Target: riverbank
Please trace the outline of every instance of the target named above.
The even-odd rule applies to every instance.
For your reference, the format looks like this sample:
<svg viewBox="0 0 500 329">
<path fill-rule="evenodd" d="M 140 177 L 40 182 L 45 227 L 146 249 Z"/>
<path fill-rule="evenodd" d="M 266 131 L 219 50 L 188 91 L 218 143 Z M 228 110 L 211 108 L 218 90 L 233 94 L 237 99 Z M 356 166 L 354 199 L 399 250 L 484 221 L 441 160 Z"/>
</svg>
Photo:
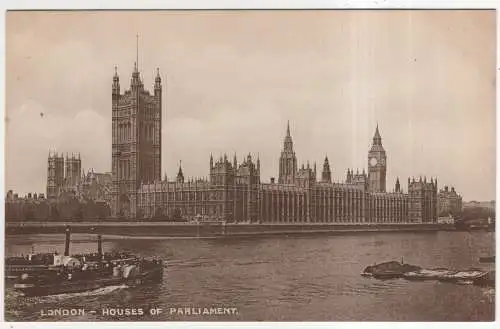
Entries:
<svg viewBox="0 0 500 329">
<path fill-rule="evenodd" d="M 324 234 L 370 233 L 381 232 L 417 232 L 449 230 L 455 230 L 454 226 L 449 224 L 351 224 L 317 223 L 269 223 L 263 224 L 233 223 L 182 223 L 160 222 L 26 222 L 22 223 L 6 223 L 6 234 L 12 235 L 33 234 L 62 234 L 69 225 L 73 233 L 117 234 L 127 236 L 151 236 L 174 237 L 218 237 L 276 235 L 301 235 Z"/>
</svg>

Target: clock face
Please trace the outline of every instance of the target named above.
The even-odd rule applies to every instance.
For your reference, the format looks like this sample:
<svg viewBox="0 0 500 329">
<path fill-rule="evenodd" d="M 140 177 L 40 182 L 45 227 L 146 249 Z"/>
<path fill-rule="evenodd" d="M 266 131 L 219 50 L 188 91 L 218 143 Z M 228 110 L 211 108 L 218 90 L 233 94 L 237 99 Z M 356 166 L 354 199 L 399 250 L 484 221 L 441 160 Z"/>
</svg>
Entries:
<svg viewBox="0 0 500 329">
<path fill-rule="evenodd" d="M 376 158 L 374 157 L 370 159 L 370 164 L 371 166 L 375 166 L 377 163 L 378 162 Z"/>
</svg>

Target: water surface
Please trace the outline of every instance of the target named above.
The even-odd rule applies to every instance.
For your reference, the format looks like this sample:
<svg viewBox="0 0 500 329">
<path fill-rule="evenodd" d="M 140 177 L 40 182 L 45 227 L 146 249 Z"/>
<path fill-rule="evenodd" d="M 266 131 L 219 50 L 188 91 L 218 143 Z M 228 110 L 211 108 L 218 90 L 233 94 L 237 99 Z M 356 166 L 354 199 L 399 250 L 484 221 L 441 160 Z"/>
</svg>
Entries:
<svg viewBox="0 0 500 329">
<path fill-rule="evenodd" d="M 460 269 L 472 267 L 490 267 L 479 263 L 477 257 L 494 254 L 494 232 L 436 232 L 352 234 L 329 236 L 203 239 L 186 239 L 104 236 L 103 250 L 127 250 L 145 256 L 159 256 L 167 260 L 163 283 L 133 288 L 125 286 L 108 287 L 87 293 L 71 294 L 30 299 L 21 297 L 10 288 L 6 288 L 6 320 L 28 321 L 169 320 L 209 321 L 213 320 L 278 321 L 494 321 L 494 289 L 430 281 L 424 282 L 411 282 L 401 279 L 381 281 L 360 276 L 360 272 L 368 265 L 387 260 L 400 260 L 425 267 L 444 267 Z M 6 256 L 30 252 L 32 246 L 39 252 L 64 250 L 64 235 L 24 235 L 6 237 Z M 235 314 L 215 315 L 180 315 L 172 310 L 186 307 L 201 311 L 205 308 L 225 307 L 238 309 Z M 95 236 L 74 234 L 71 253 L 96 250 Z M 126 309 L 143 309 L 144 315 L 116 316 L 102 314 L 103 309 Z M 46 315 L 49 311 L 59 308 L 84 308 L 85 314 L 76 316 Z M 150 315 L 149 310 L 158 308 L 163 309 L 160 315 Z"/>
</svg>

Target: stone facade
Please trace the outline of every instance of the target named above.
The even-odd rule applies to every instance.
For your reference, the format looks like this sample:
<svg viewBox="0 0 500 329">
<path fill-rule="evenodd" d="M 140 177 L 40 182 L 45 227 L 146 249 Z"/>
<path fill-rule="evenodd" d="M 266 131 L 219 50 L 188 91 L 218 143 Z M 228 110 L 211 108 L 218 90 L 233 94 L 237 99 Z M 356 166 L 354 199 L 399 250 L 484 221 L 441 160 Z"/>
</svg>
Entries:
<svg viewBox="0 0 500 329">
<path fill-rule="evenodd" d="M 161 118 L 162 86 L 158 69 L 156 75 L 153 95 L 145 89 L 136 63 L 135 63 L 131 80 L 130 89 L 121 94 L 118 74 L 115 69 L 112 87 L 112 167 L 111 202 L 112 215 L 119 217 L 135 217 L 137 210 L 137 192 L 141 184 L 150 184 L 161 179 Z"/>
<path fill-rule="evenodd" d="M 54 199 L 58 197 L 63 189 L 65 185 L 64 159 L 63 155 L 59 155 L 58 153 L 51 153 L 49 150 L 48 163 L 47 186 L 46 191 L 46 195 L 48 199 Z"/>
<path fill-rule="evenodd" d="M 379 131 L 377 126 L 371 149 L 368 154 L 369 173 L 348 169 L 345 181 L 341 183 L 331 181 L 331 171 L 327 156 L 325 160 L 321 180 L 317 180 L 316 164 L 312 167 L 308 164 L 298 169 L 289 126 L 287 126 L 284 147 L 280 157 L 280 165 L 278 182 L 262 183 L 260 177 L 260 160 L 254 161 L 250 153 L 239 165 L 235 156 L 232 164 L 225 155 L 215 162 L 210 156 L 210 176 L 209 180 L 195 179 L 185 181 L 181 166 L 176 181 L 160 180 L 150 184 L 141 184 L 137 193 L 137 206 L 142 217 L 185 217 L 189 218 L 204 217 L 222 219 L 231 222 L 286 223 L 303 222 L 356 223 L 432 223 L 437 221 L 437 179 L 408 179 L 408 193 L 403 193 L 398 178 L 393 193 L 385 193 L 387 157 L 383 148 Z"/>
<path fill-rule="evenodd" d="M 438 214 L 441 216 L 446 216 L 450 214 L 459 214 L 462 210 L 462 197 L 455 191 L 454 187 L 449 188 L 448 186 L 444 186 L 444 189 L 439 190 L 438 199 Z"/>
</svg>

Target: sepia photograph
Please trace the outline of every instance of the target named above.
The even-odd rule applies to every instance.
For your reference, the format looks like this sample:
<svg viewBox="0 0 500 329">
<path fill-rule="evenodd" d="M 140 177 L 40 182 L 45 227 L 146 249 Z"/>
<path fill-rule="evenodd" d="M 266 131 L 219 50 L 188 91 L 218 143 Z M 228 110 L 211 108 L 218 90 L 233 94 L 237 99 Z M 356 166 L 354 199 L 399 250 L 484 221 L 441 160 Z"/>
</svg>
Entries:
<svg viewBox="0 0 500 329">
<path fill-rule="evenodd" d="M 306 10 L 10 10 L 5 13 L 5 165 L 4 204 L 5 208 L 3 316 L 9 322 L 221 321 L 406 322 L 495 322 L 496 123 L 497 25 L 496 10 L 428 10 Z"/>
</svg>

